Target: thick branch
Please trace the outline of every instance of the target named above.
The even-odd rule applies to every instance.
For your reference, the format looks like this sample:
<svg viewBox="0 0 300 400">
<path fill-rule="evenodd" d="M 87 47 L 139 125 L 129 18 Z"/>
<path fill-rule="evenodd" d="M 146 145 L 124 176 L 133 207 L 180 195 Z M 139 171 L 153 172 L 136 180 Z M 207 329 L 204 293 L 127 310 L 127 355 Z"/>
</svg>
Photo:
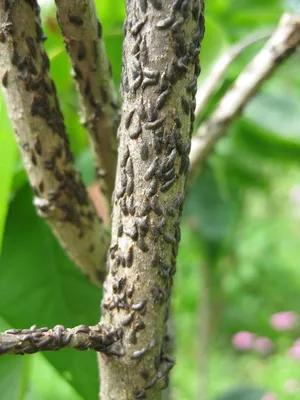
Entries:
<svg viewBox="0 0 300 400">
<path fill-rule="evenodd" d="M 80 96 L 83 121 L 88 130 L 93 147 L 96 162 L 97 174 L 101 179 L 101 189 L 107 199 L 108 206 L 110 206 L 112 193 L 114 188 L 117 159 L 117 143 L 116 134 L 119 123 L 119 105 L 111 74 L 111 67 L 106 54 L 102 33 L 102 27 L 97 17 L 94 0 L 56 0 L 57 15 L 67 49 L 74 69 L 74 76 Z"/>
<path fill-rule="evenodd" d="M 109 274 L 104 286 L 105 292 L 102 304 L 102 321 L 116 327 L 121 326 L 123 330 L 124 356 L 117 359 L 100 359 L 101 399 L 109 400 L 148 399 L 159 399 L 159 389 L 166 387 L 168 380 L 168 372 L 174 364 L 164 353 L 163 342 L 168 315 L 169 299 L 173 276 L 176 270 L 176 259 L 180 237 L 180 218 L 183 205 L 186 176 L 189 163 L 190 137 L 194 115 L 197 78 L 200 69 L 198 64 L 200 45 L 204 29 L 203 2 L 199 0 L 188 1 L 160 0 L 150 1 L 128 0 L 123 53 L 122 91 L 123 101 L 122 117 L 119 132 L 119 155 L 113 212 L 112 241 L 108 256 Z"/>
<path fill-rule="evenodd" d="M 41 351 L 56 351 L 65 348 L 71 348 L 82 351 L 85 350 L 93 350 L 104 353 L 108 355 L 122 356 L 123 352 L 121 343 L 122 333 L 120 330 L 112 330 L 108 327 L 99 324 L 94 326 L 81 325 L 70 329 L 58 324 L 52 329 L 46 328 L 39 328 L 35 325 L 28 329 L 11 329 L 0 334 L 0 356 L 7 354 L 18 354 L 22 355 L 35 353 Z"/>
<path fill-rule="evenodd" d="M 38 4 L 34 1 L 21 0 L 17 2 L 0 2 L 0 73 L 2 78 L 3 92 L 9 116 L 13 126 L 29 179 L 35 194 L 34 203 L 40 216 L 46 219 L 66 251 L 69 255 L 88 277 L 92 281 L 98 285 L 104 277 L 104 259 L 109 238 L 103 223 L 99 219 L 88 197 L 86 189 L 79 173 L 75 170 L 73 158 L 58 101 L 55 86 L 49 74 L 49 60 L 43 46 L 44 37 L 40 24 Z"/>
<path fill-rule="evenodd" d="M 270 35 L 270 31 L 265 31 L 263 32 L 259 32 L 253 33 L 249 35 L 239 42 L 234 45 L 230 50 L 221 56 L 215 63 L 211 72 L 207 78 L 199 88 L 198 88 L 196 96 L 196 108 L 195 113 L 197 117 L 202 113 L 206 106 L 208 102 L 221 84 L 227 71 L 230 66 L 248 47 L 261 40 L 268 38 Z"/>
<path fill-rule="evenodd" d="M 300 17 L 287 14 L 283 14 L 278 27 L 270 39 L 264 47 L 253 60 L 239 76 L 234 84 L 224 96 L 210 117 L 200 125 L 200 127 L 193 138 L 190 158 L 191 166 L 191 170 L 195 169 L 203 160 L 206 156 L 214 147 L 219 138 L 223 136 L 234 119 L 239 115 L 243 108 L 270 75 L 275 71 L 278 66 L 292 54 L 300 43 Z"/>
</svg>

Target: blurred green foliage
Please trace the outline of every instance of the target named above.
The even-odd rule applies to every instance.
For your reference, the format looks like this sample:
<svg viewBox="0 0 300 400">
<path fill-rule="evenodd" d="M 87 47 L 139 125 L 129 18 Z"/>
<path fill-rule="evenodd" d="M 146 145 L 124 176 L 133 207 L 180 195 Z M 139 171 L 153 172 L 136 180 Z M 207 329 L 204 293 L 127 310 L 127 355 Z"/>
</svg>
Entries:
<svg viewBox="0 0 300 400">
<path fill-rule="evenodd" d="M 300 142 L 300 96 L 299 53 L 282 66 L 245 109 L 243 116 L 235 122 L 225 138 L 221 140 L 189 190 L 183 221 L 183 231 L 172 307 L 177 333 L 176 367 L 172 376 L 173 399 L 189 400 L 194 398 L 198 379 L 196 349 L 201 333 L 197 332 L 197 322 L 202 280 L 200 270 L 201 263 L 207 263 L 212 267 L 215 323 L 213 327 L 209 369 L 209 385 L 211 398 L 249 400 L 258 388 L 276 392 L 285 400 L 283 389 L 285 380 L 299 377 L 297 362 L 289 359 L 281 349 L 297 337 L 297 332 L 287 336 L 272 330 L 268 322 L 271 314 L 286 309 L 300 312 L 299 232 L 300 200 L 291 201 L 291 189 L 299 182 Z M 66 257 L 44 222 L 38 218 L 32 205 L 32 197 L 1 98 L 0 109 L 0 252 L 0 331 L 9 328 L 62 324 L 73 326 L 77 324 L 94 324 L 99 318 L 101 292 L 90 285 Z M 28 400 L 41 399 L 88 400 L 97 399 L 98 387 L 98 376 L 95 353 L 66 351 L 22 357 L 0 358 L 0 391 L 2 400 Z M 207 26 L 201 55 L 202 73 L 200 84 L 207 77 L 216 59 L 235 42 L 251 32 L 276 25 L 288 2 L 279 0 L 215 0 L 206 3 Z M 93 165 L 86 135 L 79 122 L 78 101 L 70 73 L 70 65 L 55 18 L 53 6 L 43 7 L 43 21 L 48 38 L 46 45 L 51 61 L 51 72 L 55 80 L 77 164 L 89 185 L 93 179 Z M 123 0 L 96 0 L 97 9 L 103 25 L 106 48 L 113 66 L 113 77 L 117 87 L 120 81 L 123 32 L 122 28 L 125 12 Z M 247 330 L 271 337 L 279 350 L 267 359 L 253 354 L 239 355 L 231 347 L 231 336 L 239 330 Z M 231 67 L 221 87 L 205 111 L 206 116 L 238 74 L 259 48 L 261 43 L 248 49 Z M 237 397 L 227 394 L 239 385 L 248 397 Z"/>
</svg>

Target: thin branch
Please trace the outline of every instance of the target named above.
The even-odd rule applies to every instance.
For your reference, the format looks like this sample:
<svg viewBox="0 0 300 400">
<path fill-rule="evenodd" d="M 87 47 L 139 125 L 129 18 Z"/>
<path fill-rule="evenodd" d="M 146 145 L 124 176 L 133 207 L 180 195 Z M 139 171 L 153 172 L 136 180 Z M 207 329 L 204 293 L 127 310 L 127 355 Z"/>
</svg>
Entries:
<svg viewBox="0 0 300 400">
<path fill-rule="evenodd" d="M 35 195 L 34 202 L 39 215 L 46 219 L 67 253 L 89 278 L 93 283 L 100 284 L 104 277 L 105 255 L 109 239 L 109 236 L 103 223 L 97 216 L 94 208 L 88 197 L 85 186 L 79 173 L 75 170 L 73 157 L 56 93 L 55 85 L 49 74 L 49 60 L 43 45 L 44 37 L 40 23 L 38 4 L 34 1 L 22 1 L 15 2 L 1 2 L 0 9 L 0 75 L 2 79 L 3 93 L 6 102 L 8 113 L 13 126 L 29 179 Z"/>
<path fill-rule="evenodd" d="M 102 321 L 123 328 L 124 356 L 117 359 L 104 359 L 100 356 L 101 399 L 160 399 L 160 390 L 168 386 L 168 373 L 174 364 L 164 353 L 164 340 L 172 282 L 176 267 L 176 259 L 180 237 L 180 219 L 183 206 L 185 185 L 189 162 L 190 138 L 194 117 L 197 78 L 200 71 L 199 62 L 200 44 L 204 31 L 203 1 L 152 0 L 148 1 L 126 0 L 125 36 L 123 48 L 122 91 L 123 102 L 121 123 L 119 130 L 119 153 L 112 223 L 112 240 L 108 256 L 108 276 L 104 285 L 104 297 L 102 303 Z"/>
<path fill-rule="evenodd" d="M 192 144 L 190 158 L 192 172 L 213 149 L 218 139 L 226 133 L 229 126 L 233 121 L 241 112 L 243 108 L 267 79 L 279 66 L 284 61 L 295 51 L 300 42 L 300 17 L 284 13 L 276 30 L 270 39 L 263 48 L 253 60 L 239 76 L 232 87 L 226 93 L 210 117 L 201 124 L 192 140 Z"/>
<path fill-rule="evenodd" d="M 80 351 L 87 350 L 93 350 L 104 353 L 108 355 L 114 355 L 119 356 L 123 355 L 123 351 L 121 343 L 122 333 L 120 330 L 112 330 L 108 327 L 99 324 L 94 326 L 79 325 L 73 328 L 66 328 L 61 325 L 57 325 L 52 329 L 46 328 L 39 328 L 35 325 L 28 329 L 11 329 L 0 334 L 0 356 L 8 354 L 17 354 L 19 355 L 30 354 L 42 351 L 56 351 L 65 348 L 72 348 Z"/>
<path fill-rule="evenodd" d="M 120 117 L 119 105 L 111 74 L 111 67 L 106 52 L 104 42 L 102 38 L 102 27 L 97 17 L 94 0 L 56 0 L 57 16 L 74 71 L 74 76 L 80 96 L 83 122 L 87 128 L 93 147 L 98 178 L 100 178 L 101 190 L 105 197 L 110 208 L 112 193 L 114 189 L 117 158 L 117 143 L 116 134 Z"/>
<path fill-rule="evenodd" d="M 221 84 L 228 69 L 233 62 L 249 47 L 255 43 L 262 40 L 267 39 L 271 35 L 271 31 L 265 31 L 252 33 L 247 36 L 242 40 L 229 49 L 229 51 L 222 55 L 215 63 L 211 72 L 207 78 L 199 88 L 198 88 L 196 96 L 196 108 L 195 113 L 197 117 L 202 113 L 210 99 Z"/>
</svg>

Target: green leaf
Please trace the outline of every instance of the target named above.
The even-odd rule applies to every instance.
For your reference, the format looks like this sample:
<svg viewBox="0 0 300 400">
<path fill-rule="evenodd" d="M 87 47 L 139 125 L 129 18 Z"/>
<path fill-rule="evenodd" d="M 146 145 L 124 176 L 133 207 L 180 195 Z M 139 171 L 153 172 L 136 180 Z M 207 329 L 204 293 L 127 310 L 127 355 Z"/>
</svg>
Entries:
<svg viewBox="0 0 300 400">
<path fill-rule="evenodd" d="M 0 169 L 1 173 L 0 186 L 0 255 L 1 253 L 2 242 L 4 229 L 7 213 L 9 200 L 10 188 L 12 183 L 12 179 L 14 174 L 14 168 L 17 155 L 17 148 L 14 136 L 7 115 L 2 96 L 0 94 Z"/>
<path fill-rule="evenodd" d="M 236 123 L 231 132 L 236 150 L 246 153 L 251 153 L 258 157 L 260 157 L 265 160 L 274 160 L 282 162 L 299 162 L 300 156 L 300 141 L 287 136 L 284 137 L 273 131 L 267 130 L 259 126 L 248 119 L 244 118 Z"/>
<path fill-rule="evenodd" d="M 29 364 L 29 360 L 24 357 L 5 356 L 0 358 L 0 391 L 2 400 L 24 400 L 24 392 L 26 388 L 28 381 Z M 4 331 L 12 327 L 0 316 L 0 331 Z"/>
<path fill-rule="evenodd" d="M 83 400 L 83 398 L 77 394 L 70 384 L 56 371 L 41 353 L 27 356 L 5 356 L 0 358 L 0 386 L 1 400 L 53 400 Z M 0 332 L 12 328 L 0 315 Z"/>
<path fill-rule="evenodd" d="M 36 323 L 39 326 L 53 326 L 60 324 L 70 327 L 80 324 L 94 325 L 99 319 L 99 307 L 101 295 L 101 291 L 88 283 L 84 277 L 75 267 L 64 253 L 43 220 L 38 217 L 32 205 L 32 193 L 27 185 L 18 192 L 10 206 L 3 244 L 2 256 L 0 262 L 1 277 L 0 282 L 0 315 L 8 321 L 11 326 L 26 328 Z M 65 350 L 60 352 L 54 352 L 44 353 L 46 357 L 59 373 L 74 389 L 83 399 L 98 399 L 98 376 L 96 360 L 96 354 L 92 352 L 77 352 L 73 350 Z"/>
<path fill-rule="evenodd" d="M 64 376 L 60 375 L 56 369 L 47 361 L 46 357 L 41 354 L 32 355 L 26 356 L 27 362 L 30 358 L 30 371 L 29 380 L 26 393 L 24 400 L 65 400 L 84 400 L 84 398 L 77 393 L 69 382 L 65 378 Z"/>
</svg>

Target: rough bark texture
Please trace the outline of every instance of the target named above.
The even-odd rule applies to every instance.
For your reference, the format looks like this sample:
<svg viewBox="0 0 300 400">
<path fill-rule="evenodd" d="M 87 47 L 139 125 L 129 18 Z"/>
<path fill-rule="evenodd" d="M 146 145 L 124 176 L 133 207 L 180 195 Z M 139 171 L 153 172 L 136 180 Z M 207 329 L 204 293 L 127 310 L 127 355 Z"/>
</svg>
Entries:
<svg viewBox="0 0 300 400">
<path fill-rule="evenodd" d="M 104 259 L 109 239 L 103 223 L 97 216 L 88 196 L 80 174 L 75 170 L 71 151 L 56 93 L 55 85 L 49 74 L 49 60 L 43 45 L 44 37 L 40 23 L 38 6 L 35 0 L 0 1 L 0 72 L 3 88 L 3 94 L 6 102 L 8 113 L 14 129 L 27 173 L 35 195 L 34 203 L 40 216 L 46 219 L 68 254 L 89 278 L 98 285 L 104 276 Z"/>
<path fill-rule="evenodd" d="M 35 325 L 28 329 L 12 329 L 0 334 L 0 356 L 7 354 L 30 354 L 42 351 L 56 351 L 65 348 L 71 348 L 82 351 L 91 349 L 109 355 L 113 354 L 118 355 L 122 354 L 122 349 L 119 342 L 121 338 L 122 333 L 120 329 L 112 330 L 108 327 L 100 325 L 93 326 L 80 325 L 71 329 L 58 324 L 52 329 L 45 327 L 39 328 Z"/>
<path fill-rule="evenodd" d="M 100 179 L 101 190 L 105 197 L 110 208 L 112 192 L 114 188 L 117 159 L 117 140 L 116 135 L 120 120 L 119 105 L 111 74 L 111 67 L 109 63 L 102 38 L 102 27 L 97 17 L 94 0 L 56 0 L 57 16 L 63 35 L 65 44 L 73 66 L 75 78 L 80 95 L 82 114 L 82 122 L 88 129 L 95 156 L 97 175 Z"/>
<path fill-rule="evenodd" d="M 172 360 L 164 354 L 163 339 L 165 333 L 172 279 L 176 269 L 176 259 L 180 234 L 180 217 L 183 204 L 185 183 L 189 162 L 190 139 L 194 117 L 195 97 L 199 64 L 200 43 L 204 30 L 203 3 L 199 0 L 128 0 L 123 53 L 123 65 L 122 86 L 123 106 L 121 124 L 118 132 L 119 142 L 119 154 L 113 211 L 112 240 L 108 256 L 109 273 L 104 286 L 104 298 L 102 304 L 102 322 L 113 327 L 121 326 L 123 330 L 123 345 L 124 353 L 123 357 L 100 358 L 101 400 L 157 399 L 160 395 L 158 391 L 167 385 L 168 372 L 173 366 Z"/>
<path fill-rule="evenodd" d="M 287 14 L 284 14 L 280 22 L 278 27 L 266 45 L 240 75 L 232 87 L 224 96 L 210 117 L 200 127 L 193 138 L 190 158 L 191 166 L 191 170 L 199 166 L 203 160 L 214 147 L 216 143 L 226 132 L 230 124 L 239 114 L 245 105 L 257 91 L 268 77 L 274 72 L 276 68 L 294 52 L 300 42 L 300 17 Z"/>
</svg>

